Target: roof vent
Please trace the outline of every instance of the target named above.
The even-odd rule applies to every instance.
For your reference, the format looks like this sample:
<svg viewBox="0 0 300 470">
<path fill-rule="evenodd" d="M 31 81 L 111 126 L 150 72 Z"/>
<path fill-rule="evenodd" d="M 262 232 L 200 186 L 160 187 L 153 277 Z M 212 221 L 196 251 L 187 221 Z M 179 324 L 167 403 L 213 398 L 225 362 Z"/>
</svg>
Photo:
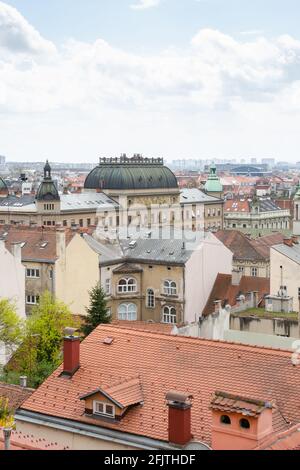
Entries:
<svg viewBox="0 0 300 470">
<path fill-rule="evenodd" d="M 129 247 L 131 248 L 135 248 L 137 244 L 137 241 L 132 241 L 129 243 Z"/>
<path fill-rule="evenodd" d="M 110 337 L 106 337 L 103 341 L 103 344 L 107 345 L 111 345 L 113 343 L 114 339 L 115 338 Z"/>
</svg>

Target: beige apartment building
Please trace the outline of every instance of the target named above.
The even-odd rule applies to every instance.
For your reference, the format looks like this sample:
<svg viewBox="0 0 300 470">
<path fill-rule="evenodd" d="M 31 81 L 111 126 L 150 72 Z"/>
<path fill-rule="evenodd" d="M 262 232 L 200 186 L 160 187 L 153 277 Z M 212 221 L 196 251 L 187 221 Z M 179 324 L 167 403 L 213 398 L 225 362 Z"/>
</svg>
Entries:
<svg viewBox="0 0 300 470">
<path fill-rule="evenodd" d="M 67 304 L 74 314 L 86 315 L 85 307 L 89 305 L 89 290 L 99 282 L 99 256 L 89 245 L 85 239 L 86 235 L 82 235 L 70 229 L 63 229 L 48 228 L 1 226 L 0 231 L 0 236 L 4 239 L 7 250 L 11 250 L 15 243 L 19 244 L 21 248 L 22 263 L 25 269 L 25 294 L 26 314 L 30 315 L 32 309 L 39 301 L 40 296 L 46 291 L 48 291 Z"/>
<path fill-rule="evenodd" d="M 170 233 L 155 231 L 149 232 L 139 233 L 139 238 L 120 239 L 112 241 L 99 241 L 92 237 L 86 238 L 92 247 L 100 253 L 100 260 L 101 284 L 107 295 L 108 306 L 114 319 L 133 321 L 151 321 L 159 323 L 176 324 L 187 323 L 196 321 L 203 309 L 219 271 L 231 272 L 232 267 L 232 254 L 212 233 L 185 232 L 185 239 L 181 238 L 181 232 Z"/>
<path fill-rule="evenodd" d="M 0 224 L 47 226 L 80 227 L 99 226 L 105 231 L 112 231 L 124 227 L 133 226 L 138 228 L 167 226 L 171 225 L 178 229 L 187 228 L 194 230 L 223 228 L 223 202 L 219 199 L 204 193 L 197 189 L 184 190 L 180 192 L 176 178 L 170 169 L 165 166 L 162 159 L 149 159 L 136 155 L 132 158 L 128 158 L 124 155 L 116 159 L 101 158 L 99 164 L 86 178 L 83 192 L 79 194 L 59 194 L 51 175 L 51 168 L 48 161 L 44 168 L 44 178 L 38 190 L 36 195 L 27 195 L 19 197 L 10 195 L 3 180 L 1 180 L 0 203 Z"/>
<path fill-rule="evenodd" d="M 293 301 L 293 310 L 297 312 L 299 311 L 300 286 L 300 245 L 296 236 L 290 239 L 286 239 L 283 244 L 276 245 L 271 248 L 271 273 L 270 282 L 271 280 L 270 291 L 271 295 L 278 295 L 279 292 L 281 296 L 292 297 Z"/>
</svg>

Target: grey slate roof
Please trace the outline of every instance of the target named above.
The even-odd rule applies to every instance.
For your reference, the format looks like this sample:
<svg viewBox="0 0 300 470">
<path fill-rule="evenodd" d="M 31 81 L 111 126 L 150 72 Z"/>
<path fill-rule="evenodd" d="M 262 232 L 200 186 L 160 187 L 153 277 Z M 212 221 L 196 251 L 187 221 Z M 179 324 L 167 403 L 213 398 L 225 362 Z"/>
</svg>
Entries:
<svg viewBox="0 0 300 470">
<path fill-rule="evenodd" d="M 103 193 L 86 192 L 86 193 L 75 194 L 61 195 L 61 211 L 84 210 L 93 210 L 97 209 L 102 210 L 106 210 L 111 209 L 118 206 L 116 202 Z"/>
<path fill-rule="evenodd" d="M 93 240 L 87 240 L 91 245 L 100 255 L 100 265 L 104 265 L 114 262 L 118 262 L 122 263 L 127 261 L 134 262 L 142 262 L 184 265 L 188 260 L 194 251 L 209 234 L 205 234 L 192 232 L 185 232 L 186 240 L 182 240 L 182 231 L 174 231 L 171 235 L 168 229 L 159 231 L 157 230 L 141 232 L 138 236 L 129 238 L 121 238 L 112 242 Z"/>
<path fill-rule="evenodd" d="M 103 193 L 92 193 L 70 194 L 60 196 L 61 206 L 61 212 L 78 211 L 93 211 L 97 210 L 106 211 L 118 206 L 116 202 Z M 0 200 L 0 211 L 15 212 L 37 212 L 35 201 L 35 197 L 31 195 L 28 195 L 19 197 L 13 196 L 8 196 Z"/>
<path fill-rule="evenodd" d="M 208 195 L 202 191 L 196 188 L 190 188 L 192 189 L 185 188 L 181 190 L 180 199 L 180 203 L 182 204 L 203 203 L 212 203 L 221 202 L 218 198 Z"/>
<path fill-rule="evenodd" d="M 281 245 L 276 245 L 272 247 L 274 249 L 283 255 L 287 256 L 289 258 L 298 264 L 300 264 L 300 245 L 293 245 L 293 247 L 290 247 L 284 244 L 279 244 Z"/>
</svg>

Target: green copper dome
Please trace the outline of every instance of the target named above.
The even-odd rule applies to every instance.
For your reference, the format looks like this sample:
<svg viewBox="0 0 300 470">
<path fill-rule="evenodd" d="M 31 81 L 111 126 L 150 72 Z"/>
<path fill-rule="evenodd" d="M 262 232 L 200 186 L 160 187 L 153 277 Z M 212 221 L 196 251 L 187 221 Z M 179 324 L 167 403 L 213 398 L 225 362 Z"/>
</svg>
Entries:
<svg viewBox="0 0 300 470">
<path fill-rule="evenodd" d="M 211 192 L 220 193 L 223 191 L 223 187 L 217 174 L 216 166 L 213 164 L 210 169 L 210 173 L 208 177 L 207 181 L 205 185 L 205 190 L 207 193 Z"/>
<path fill-rule="evenodd" d="M 49 164 L 48 159 L 44 168 L 44 178 L 39 188 L 36 196 L 36 200 L 43 201 L 51 201 L 60 200 L 60 197 L 57 189 L 52 179 L 51 174 L 51 168 Z"/>
<path fill-rule="evenodd" d="M 101 159 L 99 164 L 87 177 L 84 185 L 85 189 L 118 190 L 160 189 L 178 189 L 178 185 L 176 177 L 170 169 L 164 166 L 162 159 L 158 159 L 144 158 L 137 154 L 132 158 L 127 158 L 124 154 L 121 158 L 111 159 Z"/>
</svg>

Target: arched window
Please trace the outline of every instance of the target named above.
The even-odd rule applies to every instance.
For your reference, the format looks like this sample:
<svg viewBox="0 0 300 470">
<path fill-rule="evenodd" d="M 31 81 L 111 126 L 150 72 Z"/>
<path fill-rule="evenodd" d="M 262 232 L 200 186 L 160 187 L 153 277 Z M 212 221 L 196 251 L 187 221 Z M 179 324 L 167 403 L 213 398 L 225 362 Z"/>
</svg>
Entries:
<svg viewBox="0 0 300 470">
<path fill-rule="evenodd" d="M 222 415 L 220 419 L 221 423 L 224 424 L 229 425 L 231 424 L 231 420 L 229 416 L 227 415 Z"/>
<path fill-rule="evenodd" d="M 153 289 L 148 289 L 147 292 L 147 307 L 150 308 L 155 308 L 155 294 Z"/>
<path fill-rule="evenodd" d="M 163 323 L 172 324 L 176 324 L 177 322 L 177 318 L 176 309 L 173 307 L 169 306 L 165 306 L 163 310 Z"/>
<path fill-rule="evenodd" d="M 133 278 L 127 278 L 125 279 L 121 279 L 118 284 L 118 291 L 119 293 L 123 293 L 136 292 L 137 290 L 137 283 L 135 279 Z"/>
<path fill-rule="evenodd" d="M 167 295 L 176 295 L 177 293 L 177 287 L 176 282 L 168 280 L 167 280 L 165 281 L 164 282 L 164 294 Z"/>
<path fill-rule="evenodd" d="M 240 427 L 244 429 L 250 429 L 250 423 L 247 419 L 243 418 L 242 418 L 239 423 L 240 423 Z"/>
<path fill-rule="evenodd" d="M 136 321 L 137 319 L 137 308 L 135 304 L 131 303 L 127 304 L 123 304 L 119 305 L 118 310 L 118 318 L 119 320 Z"/>
</svg>

